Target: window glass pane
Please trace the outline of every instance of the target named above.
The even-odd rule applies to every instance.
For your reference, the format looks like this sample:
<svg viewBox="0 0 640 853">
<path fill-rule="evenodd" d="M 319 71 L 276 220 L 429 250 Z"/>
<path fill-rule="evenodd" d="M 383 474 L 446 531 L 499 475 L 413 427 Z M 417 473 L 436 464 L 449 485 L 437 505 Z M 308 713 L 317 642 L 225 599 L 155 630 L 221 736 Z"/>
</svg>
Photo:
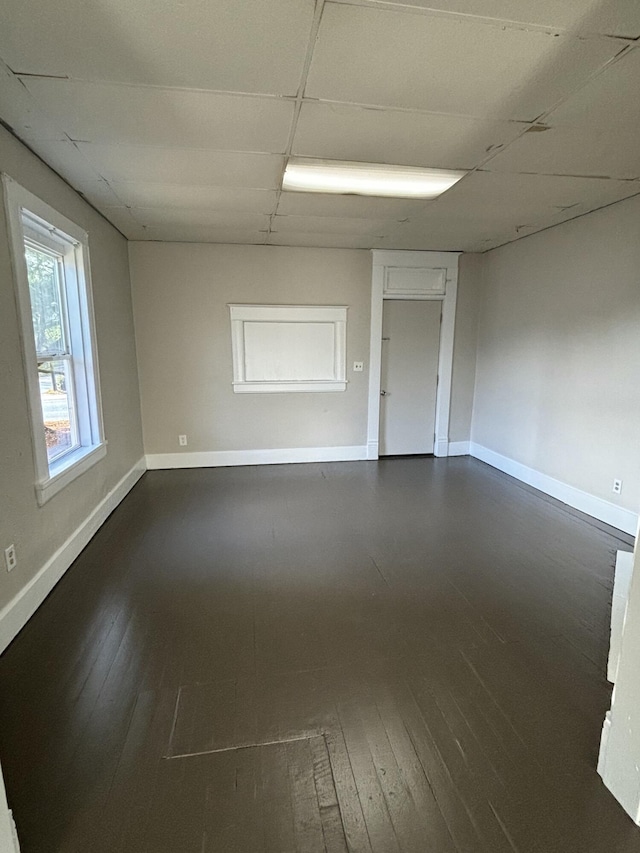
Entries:
<svg viewBox="0 0 640 853">
<path fill-rule="evenodd" d="M 27 244 L 25 250 L 36 352 L 40 355 L 60 355 L 66 353 L 64 304 L 61 291 L 60 260 L 54 256 Z"/>
<path fill-rule="evenodd" d="M 73 380 L 70 361 L 66 359 L 39 363 L 38 374 L 48 460 L 50 462 L 79 445 L 77 423 L 74 408 Z"/>
</svg>

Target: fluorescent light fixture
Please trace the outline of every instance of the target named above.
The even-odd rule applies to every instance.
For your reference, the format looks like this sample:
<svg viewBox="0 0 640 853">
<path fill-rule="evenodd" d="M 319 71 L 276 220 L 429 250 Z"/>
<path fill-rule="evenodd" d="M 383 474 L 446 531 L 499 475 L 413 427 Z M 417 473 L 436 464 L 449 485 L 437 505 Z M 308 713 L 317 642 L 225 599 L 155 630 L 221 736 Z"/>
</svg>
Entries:
<svg viewBox="0 0 640 853">
<path fill-rule="evenodd" d="M 462 171 L 447 171 L 427 168 L 301 158 L 290 158 L 284 173 L 283 190 L 292 191 L 424 199 L 435 198 L 451 187 L 467 173 Z"/>
</svg>

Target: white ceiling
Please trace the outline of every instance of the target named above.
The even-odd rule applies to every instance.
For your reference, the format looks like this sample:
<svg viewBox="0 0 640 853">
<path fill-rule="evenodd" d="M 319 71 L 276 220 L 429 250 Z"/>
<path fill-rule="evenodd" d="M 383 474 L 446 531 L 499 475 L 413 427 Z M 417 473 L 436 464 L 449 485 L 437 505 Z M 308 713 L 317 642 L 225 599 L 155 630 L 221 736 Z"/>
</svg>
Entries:
<svg viewBox="0 0 640 853">
<path fill-rule="evenodd" d="M 203 0 L 60 0 L 47 4 L 31 0 L 3 0 L 0 31 L 0 118 L 130 239 L 227 242 L 283 245 L 483 251 L 640 192 L 640 0 Z M 282 172 L 290 155 L 470 170 L 468 175 L 437 200 L 421 201 L 281 192 Z"/>
</svg>

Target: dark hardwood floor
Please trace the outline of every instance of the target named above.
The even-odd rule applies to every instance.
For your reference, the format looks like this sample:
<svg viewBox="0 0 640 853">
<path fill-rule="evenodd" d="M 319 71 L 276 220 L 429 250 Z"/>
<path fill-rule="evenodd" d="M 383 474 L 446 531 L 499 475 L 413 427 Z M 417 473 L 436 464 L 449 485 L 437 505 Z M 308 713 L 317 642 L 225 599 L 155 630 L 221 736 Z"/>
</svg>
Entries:
<svg viewBox="0 0 640 853">
<path fill-rule="evenodd" d="M 149 472 L 113 514 L 0 661 L 0 755 L 24 853 L 284 853 L 326 851 L 451 853 L 640 853 L 640 832 L 604 788 L 595 770 L 602 720 L 611 700 L 605 672 L 615 551 L 631 541 L 472 459 L 422 459 L 350 463 Z"/>
</svg>

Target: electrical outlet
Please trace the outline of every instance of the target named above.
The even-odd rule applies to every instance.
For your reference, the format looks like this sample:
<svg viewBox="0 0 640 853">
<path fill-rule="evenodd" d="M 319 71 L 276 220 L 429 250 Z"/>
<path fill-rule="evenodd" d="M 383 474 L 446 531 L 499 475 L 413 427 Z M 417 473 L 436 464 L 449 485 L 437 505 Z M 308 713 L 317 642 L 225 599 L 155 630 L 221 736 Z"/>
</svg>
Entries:
<svg viewBox="0 0 640 853">
<path fill-rule="evenodd" d="M 17 567 L 17 559 L 15 545 L 11 544 L 4 552 L 5 556 L 5 560 L 7 571 L 10 572 Z"/>
<path fill-rule="evenodd" d="M 187 441 L 187 436 L 185 435 L 179 435 L 178 437 L 180 446 L 187 446 L 188 442 Z"/>
<path fill-rule="evenodd" d="M 363 362 L 354 362 L 353 365 L 353 371 L 356 372 L 362 372 L 364 366 Z"/>
<path fill-rule="evenodd" d="M 614 478 L 612 491 L 616 494 L 621 494 L 622 488 L 622 480 L 620 479 L 615 479 Z"/>
</svg>

